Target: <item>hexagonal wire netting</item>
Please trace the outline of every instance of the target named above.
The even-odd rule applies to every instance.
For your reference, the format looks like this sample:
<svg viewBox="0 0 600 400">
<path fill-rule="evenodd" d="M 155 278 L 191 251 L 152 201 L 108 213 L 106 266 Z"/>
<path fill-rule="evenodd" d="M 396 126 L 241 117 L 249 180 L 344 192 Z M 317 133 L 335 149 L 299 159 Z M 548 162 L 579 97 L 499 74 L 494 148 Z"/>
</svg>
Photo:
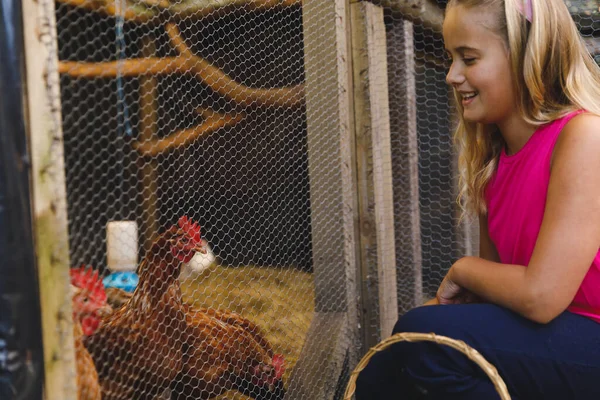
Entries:
<svg viewBox="0 0 600 400">
<path fill-rule="evenodd" d="M 312 20 L 303 14 L 301 0 L 261 1 L 80 0 L 57 0 L 56 10 L 59 68 L 66 170 L 70 257 L 72 266 L 98 270 L 104 280 L 112 313 L 99 329 L 93 322 L 84 324 L 85 342 L 98 371 L 104 399 L 282 398 L 282 386 L 288 389 L 287 399 L 308 398 L 287 383 L 304 357 L 315 369 L 327 365 L 321 354 L 303 352 L 315 314 L 315 294 L 313 245 L 315 206 L 338 202 L 335 192 L 311 193 L 306 109 L 303 103 L 305 75 L 305 40 L 316 41 L 333 21 Z M 452 260 L 477 248 L 475 228 L 457 223 L 455 201 L 455 159 L 451 137 L 453 124 L 451 94 L 445 83 L 445 54 L 439 30 L 425 19 L 409 22 L 392 1 L 384 7 L 387 47 L 398 304 L 401 313 L 432 296 Z M 598 58 L 599 15 L 597 1 L 568 1 L 581 32 Z M 330 251 L 325 257 L 337 258 L 336 236 L 344 234 L 333 219 L 319 235 L 332 238 Z M 316 159 L 323 175 L 339 161 L 335 153 Z M 416 123 L 412 138 L 405 133 L 408 109 L 414 110 Z M 363 352 L 357 332 L 338 340 Z M 199 223 L 204 243 L 198 242 L 193 226 L 180 221 L 183 215 Z M 376 310 L 363 319 L 381 338 Z M 318 385 L 319 371 L 296 377 L 307 385 Z M 182 238 L 161 234 L 179 221 L 184 233 Z M 179 259 L 184 261 L 178 283 L 162 272 L 178 269 Z M 330 292 L 327 302 L 345 304 L 344 293 Z M 324 92 L 318 108 L 336 100 L 337 93 Z M 317 111 L 317 126 L 327 126 L 332 116 Z M 405 103 L 408 70 L 414 103 Z M 205 245 L 207 255 L 189 253 L 193 245 Z M 128 284 L 140 279 L 133 301 Z M 324 135 L 317 146 L 331 146 L 332 137 Z M 327 279 L 346 279 L 343 271 Z M 90 389 L 81 398 L 97 398 Z M 337 82 L 338 77 L 322 77 L 327 82 Z M 320 59 L 324 66 L 337 60 Z M 437 1 L 441 13 L 446 1 Z"/>
</svg>

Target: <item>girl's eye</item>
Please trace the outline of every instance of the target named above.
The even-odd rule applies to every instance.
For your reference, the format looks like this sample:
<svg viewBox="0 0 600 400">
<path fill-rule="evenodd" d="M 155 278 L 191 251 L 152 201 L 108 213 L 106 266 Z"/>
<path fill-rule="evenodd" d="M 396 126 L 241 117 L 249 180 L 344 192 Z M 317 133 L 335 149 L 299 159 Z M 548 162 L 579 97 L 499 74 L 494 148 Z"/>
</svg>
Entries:
<svg viewBox="0 0 600 400">
<path fill-rule="evenodd" d="M 443 60 L 444 64 L 445 64 L 446 68 L 450 68 L 453 62 L 453 58 L 448 55 L 447 54 Z"/>
<path fill-rule="evenodd" d="M 470 65 L 474 63 L 475 62 L 475 58 L 463 58 L 463 62 L 467 65 Z"/>
</svg>

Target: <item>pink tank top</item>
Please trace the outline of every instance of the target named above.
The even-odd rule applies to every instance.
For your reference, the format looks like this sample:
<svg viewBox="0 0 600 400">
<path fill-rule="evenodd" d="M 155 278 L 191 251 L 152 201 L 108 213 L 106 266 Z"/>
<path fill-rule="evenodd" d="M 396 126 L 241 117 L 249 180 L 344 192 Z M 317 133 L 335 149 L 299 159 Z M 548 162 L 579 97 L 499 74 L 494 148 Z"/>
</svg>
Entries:
<svg viewBox="0 0 600 400">
<path fill-rule="evenodd" d="M 570 119 L 585 111 L 579 110 L 538 128 L 520 151 L 508 157 L 503 149 L 500 156 L 498 170 L 486 188 L 485 196 L 488 207 L 488 227 L 489 235 L 497 250 L 502 263 L 528 266 L 530 261 L 543 219 L 550 176 L 550 167 L 554 146 L 562 129 Z M 568 310 L 600 322 L 600 250 L 599 250 Z"/>
</svg>

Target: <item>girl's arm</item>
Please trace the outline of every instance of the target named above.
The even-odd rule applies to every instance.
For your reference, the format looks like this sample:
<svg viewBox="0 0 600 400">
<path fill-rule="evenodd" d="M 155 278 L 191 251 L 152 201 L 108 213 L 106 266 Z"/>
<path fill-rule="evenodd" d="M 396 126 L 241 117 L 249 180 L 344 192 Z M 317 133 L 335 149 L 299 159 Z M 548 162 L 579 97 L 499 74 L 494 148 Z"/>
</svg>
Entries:
<svg viewBox="0 0 600 400">
<path fill-rule="evenodd" d="M 479 257 L 489 261 L 500 262 L 500 258 L 496 248 L 489 236 L 488 229 L 487 215 L 479 215 L 479 229 L 480 233 L 479 238 Z"/>
<path fill-rule="evenodd" d="M 437 298 L 438 297 L 434 297 L 423 304 L 423 306 L 435 305 L 439 305 L 440 304 Z"/>
<path fill-rule="evenodd" d="M 447 279 L 493 303 L 506 307 L 532 320 L 543 323 L 549 322 L 566 309 L 573 299 L 600 247 L 600 117 L 589 115 L 580 115 L 569 122 L 563 130 L 556 145 L 543 222 L 529 266 L 509 265 L 477 257 L 465 257 L 456 262 L 449 271 Z"/>
<path fill-rule="evenodd" d="M 467 289 L 456 284 L 453 289 L 451 284 L 445 279 L 441 286 L 443 288 L 438 294 L 435 299 L 437 304 L 451 304 L 480 303 L 485 301 L 482 297 Z M 479 215 L 479 228 L 480 232 L 479 239 L 479 258 L 490 261 L 500 263 L 500 258 L 496 248 L 489 236 L 487 215 Z M 443 298 L 446 296 L 451 298 Z"/>
</svg>

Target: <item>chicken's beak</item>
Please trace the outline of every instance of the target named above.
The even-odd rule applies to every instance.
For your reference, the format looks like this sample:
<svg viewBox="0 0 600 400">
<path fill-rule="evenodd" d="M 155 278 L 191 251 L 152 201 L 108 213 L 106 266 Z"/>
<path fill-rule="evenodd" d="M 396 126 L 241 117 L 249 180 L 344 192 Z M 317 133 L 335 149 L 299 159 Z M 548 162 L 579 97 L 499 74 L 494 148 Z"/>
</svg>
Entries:
<svg viewBox="0 0 600 400">
<path fill-rule="evenodd" d="M 109 305 L 107 304 L 101 307 L 96 310 L 98 316 L 102 318 L 106 317 L 112 314 L 113 310 L 113 308 Z"/>
<path fill-rule="evenodd" d="M 207 254 L 207 246 L 208 244 L 206 240 L 205 239 L 201 239 L 200 243 L 196 246 L 194 247 L 194 251 L 199 252 L 203 254 Z"/>
<path fill-rule="evenodd" d="M 199 245 L 194 248 L 194 251 L 204 254 L 207 254 L 207 249 L 205 245 Z"/>
</svg>

